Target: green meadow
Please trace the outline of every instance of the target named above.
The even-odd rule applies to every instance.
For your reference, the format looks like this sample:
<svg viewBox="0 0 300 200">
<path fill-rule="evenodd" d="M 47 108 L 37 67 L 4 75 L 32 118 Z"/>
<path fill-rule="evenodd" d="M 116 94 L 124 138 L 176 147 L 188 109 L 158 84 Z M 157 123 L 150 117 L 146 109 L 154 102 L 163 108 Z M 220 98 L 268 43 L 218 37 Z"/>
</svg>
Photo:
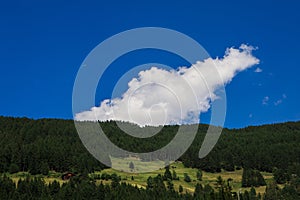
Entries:
<svg viewBox="0 0 300 200">
<path fill-rule="evenodd" d="M 141 188 L 146 188 L 147 182 L 148 177 L 154 177 L 159 174 L 163 175 L 165 171 L 164 168 L 153 171 L 150 169 L 156 169 L 163 164 L 162 161 L 152 162 L 143 162 L 136 158 L 132 157 L 133 158 L 119 159 L 112 159 L 112 163 L 115 168 L 116 165 L 118 169 L 123 168 L 123 171 L 113 169 L 113 168 L 106 169 L 89 174 L 90 177 L 94 177 L 105 173 L 110 175 L 114 173 L 121 177 L 121 181 Z M 233 179 L 230 184 L 234 192 L 242 192 L 246 190 L 250 191 L 250 188 L 241 188 L 242 175 L 243 171 L 242 169 L 231 172 L 225 171 L 223 170 L 219 173 L 213 173 L 203 172 L 202 181 L 197 180 L 196 176 L 198 169 L 194 168 L 188 168 L 184 167 L 183 163 L 179 162 L 175 162 L 170 165 L 170 169 L 171 173 L 175 171 L 180 180 L 172 180 L 175 190 L 179 190 L 178 189 L 180 185 L 183 187 L 183 191 L 190 193 L 194 192 L 195 185 L 198 183 L 204 184 L 208 184 L 213 187 L 215 186 L 218 176 L 221 176 L 223 180 Z M 61 177 L 62 173 L 50 171 L 49 175 L 45 176 L 43 175 L 36 175 L 32 176 L 27 172 L 20 172 L 13 174 L 7 174 L 16 184 L 19 179 L 23 179 L 28 176 L 33 177 L 38 177 L 43 179 L 47 183 L 53 182 L 55 180 L 62 184 L 69 181 L 67 180 L 62 180 Z M 271 173 L 263 172 L 262 173 L 267 183 L 273 179 L 273 175 Z M 263 194 L 265 191 L 265 186 L 255 187 L 257 193 Z M 109 180 L 101 180 L 97 179 L 96 183 L 110 184 L 112 182 Z M 186 173 L 191 177 L 191 182 L 184 182 L 184 174 Z M 129 166 L 130 161 L 134 163 L 134 169 L 130 170 Z M 142 173 L 140 172 L 147 170 L 152 172 Z M 125 172 L 130 171 L 132 172 Z"/>
</svg>

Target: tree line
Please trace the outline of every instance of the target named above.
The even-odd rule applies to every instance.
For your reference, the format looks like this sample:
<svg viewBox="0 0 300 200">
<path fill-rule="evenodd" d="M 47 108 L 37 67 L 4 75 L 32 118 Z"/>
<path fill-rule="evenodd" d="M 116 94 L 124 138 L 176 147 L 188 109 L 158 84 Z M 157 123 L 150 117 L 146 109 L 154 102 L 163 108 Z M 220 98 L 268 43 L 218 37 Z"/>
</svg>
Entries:
<svg viewBox="0 0 300 200">
<path fill-rule="evenodd" d="M 237 129 L 224 129 L 216 145 L 209 155 L 202 159 L 198 159 L 198 153 L 208 127 L 207 125 L 199 125 L 197 134 L 192 144 L 189 148 L 179 159 L 187 167 L 193 167 L 209 172 L 219 172 L 223 169 L 228 171 L 232 171 L 243 168 L 271 172 L 277 169 L 277 174 L 281 174 L 280 182 L 289 180 L 293 174 L 300 176 L 300 122 L 289 122 L 279 124 L 267 125 Z M 54 170 L 60 172 L 70 171 L 75 172 L 91 172 L 105 168 L 102 164 L 93 157 L 89 153 L 82 144 L 77 134 L 73 120 L 49 119 L 44 119 L 34 120 L 26 118 L 22 118 L 0 117 L 0 172 L 7 172 L 28 171 L 33 174 L 47 174 L 49 170 Z M 158 149 L 169 143 L 173 138 L 178 130 L 179 126 L 164 126 L 159 133 L 149 138 L 137 138 L 124 133 L 116 124 L 116 122 L 110 122 L 101 122 L 100 124 L 105 133 L 113 143 L 127 150 L 135 152 L 146 152 Z M 141 128 L 132 124 L 128 124 L 138 131 L 145 131 L 148 127 Z M 168 159 L 172 160 L 172 158 L 166 158 L 167 155 L 161 154 L 156 159 Z M 140 158 L 146 161 L 148 158 Z"/>
<path fill-rule="evenodd" d="M 294 180 L 280 189 L 275 182 L 272 182 L 267 186 L 265 194 L 257 193 L 254 187 L 251 187 L 250 191 L 238 192 L 232 192 L 231 181 L 230 179 L 224 180 L 219 176 L 215 182 L 215 189 L 209 185 L 204 185 L 197 183 L 193 192 L 184 191 L 181 185 L 180 185 L 178 190 L 175 190 L 171 179 L 165 181 L 163 176 L 159 174 L 157 176 L 148 178 L 146 188 L 134 186 L 121 181 L 121 178 L 115 174 L 109 174 L 110 184 L 96 183 L 96 180 L 88 176 L 84 175 L 73 177 L 69 181 L 62 184 L 55 180 L 49 184 L 45 183 L 43 179 L 39 178 L 35 178 L 28 176 L 23 179 L 19 179 L 17 183 L 5 175 L 0 175 L 0 199 L 7 200 L 38 199 L 49 200 L 56 199 L 71 200 L 98 199 L 109 200 L 113 199 L 132 200 L 138 199 L 153 200 L 166 199 L 197 200 L 284 200 L 288 199 L 295 200 L 299 199 L 300 195 L 299 187 L 300 185 L 300 180 Z"/>
</svg>

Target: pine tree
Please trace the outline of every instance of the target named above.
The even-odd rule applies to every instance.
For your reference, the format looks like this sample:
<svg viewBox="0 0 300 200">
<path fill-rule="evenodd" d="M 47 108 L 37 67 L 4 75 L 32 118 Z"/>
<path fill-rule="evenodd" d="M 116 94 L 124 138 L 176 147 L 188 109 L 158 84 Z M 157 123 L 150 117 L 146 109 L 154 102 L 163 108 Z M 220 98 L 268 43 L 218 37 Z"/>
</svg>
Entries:
<svg viewBox="0 0 300 200">
<path fill-rule="evenodd" d="M 49 173 L 49 167 L 47 163 L 46 162 L 42 162 L 40 165 L 40 173 L 44 175 L 48 175 Z"/>
<path fill-rule="evenodd" d="M 135 167 L 134 168 L 134 163 L 132 161 L 129 163 L 129 167 L 131 171 L 133 171 Z"/>
<path fill-rule="evenodd" d="M 173 170 L 172 177 L 173 180 L 179 180 L 179 176 L 178 178 L 177 174 L 175 170 Z"/>
<path fill-rule="evenodd" d="M 167 179 L 167 187 L 169 191 L 174 191 L 174 185 L 171 179 Z"/>
<path fill-rule="evenodd" d="M 204 199 L 212 199 L 214 198 L 210 198 L 214 196 L 214 189 L 209 185 L 207 183 L 204 187 L 203 191 L 204 195 Z"/>
<path fill-rule="evenodd" d="M 147 182 L 147 188 L 146 186 L 147 190 L 153 190 L 154 186 L 154 181 L 152 177 L 150 177 L 152 176 L 148 177 Z"/>
<path fill-rule="evenodd" d="M 263 199 L 268 200 L 274 200 L 279 199 L 280 195 L 280 190 L 275 181 L 271 182 L 271 183 L 267 185 L 265 194 L 265 198 Z"/>
<path fill-rule="evenodd" d="M 196 177 L 197 175 L 197 180 L 202 181 L 202 174 L 203 176 L 202 171 L 200 168 L 197 172 Z"/>
<path fill-rule="evenodd" d="M 117 174 L 113 173 L 111 176 L 111 180 L 112 180 L 111 184 L 112 188 L 115 188 L 119 186 L 119 183 L 121 179 Z"/>
<path fill-rule="evenodd" d="M 257 179 L 257 183 L 253 186 L 265 186 L 266 184 L 265 180 L 261 173 L 257 170 L 255 172 L 255 176 Z"/>
<path fill-rule="evenodd" d="M 203 197 L 203 188 L 201 184 L 197 183 L 195 187 L 194 195 L 195 199 L 200 199 L 201 197 L 202 195 Z"/>
<path fill-rule="evenodd" d="M 242 187 L 249 187 L 254 186 L 256 187 L 261 186 L 265 186 L 266 184 L 266 183 L 261 173 L 257 170 L 248 169 L 244 169 L 243 171 L 242 180 Z"/>
<path fill-rule="evenodd" d="M 186 173 L 184 173 L 184 181 L 187 182 L 191 182 L 191 180 L 190 176 Z"/>
<path fill-rule="evenodd" d="M 285 172 L 283 169 L 277 169 L 276 167 L 273 171 L 273 175 L 275 180 L 278 184 L 282 184 L 286 183 L 286 182 L 288 178 L 288 174 L 286 173 Z"/>
<path fill-rule="evenodd" d="M 0 198 L 3 199 L 8 199 L 12 198 L 13 195 L 16 189 L 16 187 L 13 181 L 5 175 L 2 177 L 0 177 Z"/>
<path fill-rule="evenodd" d="M 13 163 L 11 163 L 9 167 L 9 173 L 11 174 L 19 172 L 19 166 L 17 164 Z"/>
<path fill-rule="evenodd" d="M 250 199 L 251 200 L 256 200 L 256 191 L 254 187 L 252 186 L 250 190 L 250 195 L 249 193 Z"/>
<path fill-rule="evenodd" d="M 171 179 L 172 181 L 172 175 L 170 171 L 168 165 L 165 169 L 164 176 L 164 180 L 166 180 Z"/>
<path fill-rule="evenodd" d="M 183 188 L 182 185 L 179 185 L 179 193 L 182 193 L 183 192 Z"/>
<path fill-rule="evenodd" d="M 49 187 L 50 194 L 53 198 L 56 194 L 58 194 L 60 190 L 60 185 L 58 181 L 54 180 L 51 184 L 50 182 L 49 184 L 48 188 Z"/>
</svg>

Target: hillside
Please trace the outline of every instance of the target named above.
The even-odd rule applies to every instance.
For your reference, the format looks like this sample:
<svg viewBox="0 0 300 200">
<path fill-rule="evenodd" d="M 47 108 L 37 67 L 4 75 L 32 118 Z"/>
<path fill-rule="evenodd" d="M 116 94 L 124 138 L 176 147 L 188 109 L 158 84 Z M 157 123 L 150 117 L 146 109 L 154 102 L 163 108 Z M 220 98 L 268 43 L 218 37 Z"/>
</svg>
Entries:
<svg viewBox="0 0 300 200">
<path fill-rule="evenodd" d="M 90 155 L 80 141 L 72 120 L 46 119 L 35 120 L 24 118 L 18 118 L 0 117 L 0 172 L 13 171 L 30 171 L 33 175 L 51 170 L 60 172 L 69 171 L 81 172 L 85 171 L 90 172 L 106 168 Z M 250 168 L 268 172 L 272 172 L 274 167 L 285 170 L 291 173 L 298 174 L 300 159 L 300 122 L 288 122 L 278 124 L 249 127 L 241 129 L 224 129 L 218 142 L 210 154 L 203 159 L 198 159 L 198 153 L 206 131 L 208 127 L 207 125 L 199 125 L 197 136 L 191 146 L 179 160 L 187 167 L 199 168 L 208 172 L 219 172 L 223 169 L 228 171 L 232 171 L 236 168 Z M 102 128 L 109 138 L 117 145 L 125 149 L 135 152 L 145 152 L 157 149 L 165 145 L 173 138 L 179 126 L 166 126 L 159 133 L 152 137 L 144 139 L 133 137 L 123 133 L 117 126 L 115 122 L 100 123 Z"/>
<path fill-rule="evenodd" d="M 236 199 L 240 198 L 251 199 L 277 199 L 280 195 L 280 199 L 298 199 L 300 195 L 300 146 L 300 122 L 291 122 L 238 129 L 224 129 L 218 143 L 210 154 L 203 159 L 199 159 L 197 156 L 208 126 L 200 124 L 196 137 L 190 148 L 174 163 L 169 166 L 169 176 L 166 168 L 147 173 L 140 173 L 140 169 L 155 167 L 155 162 L 149 163 L 146 158 L 140 158 L 128 156 L 121 158 L 112 158 L 111 163 L 126 168 L 131 168 L 132 173 L 121 172 L 106 167 L 90 155 L 82 144 L 77 134 L 72 120 L 48 119 L 35 120 L 24 118 L 18 118 L 0 117 L 0 174 L 0 199 L 28 198 L 45 199 L 43 198 L 55 199 L 92 198 L 88 191 L 93 191 L 94 199 L 140 199 L 142 195 L 144 199 Z M 144 139 L 137 138 L 124 134 L 117 126 L 115 122 L 105 122 L 100 124 L 105 133 L 114 143 L 127 150 L 138 152 L 146 152 L 160 148 L 168 143 L 176 133 L 178 126 L 165 126 L 157 135 Z M 62 174 L 67 171 L 75 173 L 75 177 L 68 180 L 61 180 Z M 264 184 L 256 185 L 257 181 L 253 173 L 261 174 Z M 132 124 L 125 124 L 142 132 L 151 127 L 140 128 Z M 253 178 L 255 178 L 254 182 L 246 182 Z M 199 170 L 201 175 L 200 180 L 198 176 Z M 165 160 L 162 154 L 161 160 Z M 158 158 L 157 163 L 162 162 Z"/>
</svg>

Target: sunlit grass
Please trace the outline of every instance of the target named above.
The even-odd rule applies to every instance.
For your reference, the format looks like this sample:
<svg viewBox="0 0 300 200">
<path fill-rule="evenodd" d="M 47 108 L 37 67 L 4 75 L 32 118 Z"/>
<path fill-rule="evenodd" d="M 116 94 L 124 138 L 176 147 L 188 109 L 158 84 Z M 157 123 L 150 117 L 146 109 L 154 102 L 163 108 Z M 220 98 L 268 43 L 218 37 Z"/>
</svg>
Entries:
<svg viewBox="0 0 300 200">
<path fill-rule="evenodd" d="M 170 165 L 170 170 L 172 174 L 174 170 L 179 178 L 179 180 L 173 180 L 174 187 L 177 192 L 180 184 L 183 188 L 183 192 L 194 192 L 195 185 L 198 183 L 204 184 L 208 184 L 214 187 L 218 176 L 221 176 L 225 181 L 232 178 L 231 184 L 230 184 L 234 192 L 243 192 L 246 190 L 250 191 L 250 188 L 241 188 L 242 176 L 243 170 L 236 170 L 232 172 L 224 171 L 217 173 L 213 173 L 203 172 L 202 181 L 198 181 L 196 176 L 198 169 L 192 168 L 188 168 L 184 167 L 183 163 L 179 162 L 175 162 Z M 116 170 L 111 168 L 96 172 L 92 174 L 100 175 L 104 173 L 111 174 L 115 173 L 121 177 L 121 181 L 141 188 L 146 188 L 147 184 L 147 180 L 150 176 L 153 177 L 157 176 L 159 174 L 163 175 L 165 171 L 165 168 L 145 173 L 140 173 L 144 171 L 146 167 L 149 169 L 157 168 L 163 164 L 163 161 L 151 162 L 143 162 L 136 158 L 127 158 L 125 159 L 113 159 L 113 166 L 118 165 L 118 168 L 123 168 L 123 171 Z M 16 184 L 19 179 L 25 179 L 28 175 L 30 178 L 37 177 L 41 178 L 48 184 L 54 181 L 57 181 L 61 184 L 68 181 L 61 179 L 62 173 L 58 173 L 51 170 L 47 176 L 39 175 L 32 176 L 27 172 L 20 172 L 13 174 L 7 174 Z M 267 183 L 273 180 L 273 176 L 272 173 L 262 172 L 262 176 L 263 175 Z M 257 193 L 264 194 L 266 186 L 255 187 Z M 112 180 L 96 180 L 96 184 L 100 184 L 101 182 L 104 184 L 110 184 Z M 184 182 L 184 174 L 186 173 L 191 177 L 191 182 Z M 129 169 L 129 165 L 130 161 L 134 163 L 134 168 L 132 171 Z M 132 172 L 124 172 L 126 171 L 130 171 Z"/>
<path fill-rule="evenodd" d="M 193 192 L 196 184 L 199 183 L 204 184 L 208 184 L 214 187 L 218 176 L 221 176 L 226 182 L 228 179 L 232 179 L 231 184 L 232 190 L 235 192 L 241 191 L 242 192 L 246 190 L 250 191 L 250 188 L 242 188 L 242 176 L 243 170 L 236 170 L 232 172 L 224 171 L 217 173 L 213 173 L 203 172 L 202 181 L 198 181 L 196 175 L 198 169 L 192 168 L 188 168 L 184 167 L 183 163 L 179 162 L 175 162 L 170 165 L 170 169 L 171 173 L 174 169 L 180 180 L 173 180 L 174 187 L 177 191 L 180 185 L 182 185 L 183 189 L 188 192 Z M 162 169 L 151 172 L 145 173 L 138 173 L 138 170 L 134 170 L 130 173 L 125 172 L 112 169 L 105 169 L 100 173 L 105 173 L 110 174 L 115 173 L 121 176 L 122 182 L 124 182 L 142 187 L 146 187 L 146 183 L 149 176 L 155 177 L 159 174 L 163 175 L 166 169 Z M 129 166 L 129 162 L 134 161 L 134 166 L 140 166 L 141 161 L 137 160 L 132 160 L 129 158 L 125 160 L 127 162 L 115 160 L 125 168 L 126 166 L 128 172 Z M 272 173 L 262 172 L 262 176 L 263 175 L 267 183 L 271 181 L 273 177 Z M 266 186 L 255 187 L 257 193 L 264 193 Z M 188 183 L 184 181 L 184 173 L 187 173 L 190 177 L 192 181 Z M 149 168 L 154 167 L 150 165 L 152 164 L 154 165 L 158 164 L 154 162 L 152 163 L 148 163 Z M 130 178 L 133 177 L 133 180 Z"/>
</svg>

